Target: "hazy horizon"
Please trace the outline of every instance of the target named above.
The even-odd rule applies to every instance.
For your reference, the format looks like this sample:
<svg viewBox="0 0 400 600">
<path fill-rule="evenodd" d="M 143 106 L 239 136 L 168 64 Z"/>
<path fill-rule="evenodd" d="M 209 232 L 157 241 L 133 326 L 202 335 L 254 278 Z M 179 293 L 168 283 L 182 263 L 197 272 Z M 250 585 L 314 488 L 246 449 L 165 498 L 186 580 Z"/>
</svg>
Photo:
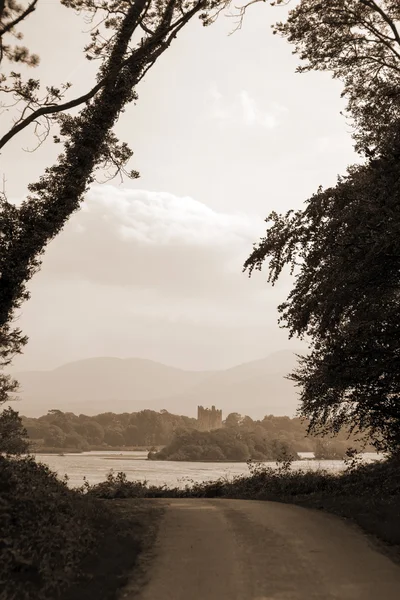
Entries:
<svg viewBox="0 0 400 600">
<path fill-rule="evenodd" d="M 137 359 L 119 359 L 115 357 L 100 357 L 67 363 L 54 370 L 44 371 L 19 371 L 17 376 L 20 383 L 19 402 L 12 404 L 20 413 L 29 416 L 37 416 L 53 409 L 89 415 L 112 411 L 121 413 L 147 409 L 159 411 L 165 409 L 174 414 L 194 415 L 198 405 L 208 406 L 215 405 L 225 413 L 238 412 L 257 418 L 266 414 L 293 414 L 298 405 L 298 395 L 294 383 L 284 377 L 296 366 L 296 358 L 290 350 L 272 353 L 263 359 L 234 365 L 227 369 L 208 371 L 190 371 L 149 360 Z"/>
<path fill-rule="evenodd" d="M 198 372 L 218 372 L 228 370 L 246 364 L 260 362 L 278 354 L 289 352 L 294 354 L 305 353 L 305 349 L 299 347 L 294 349 L 284 348 L 269 353 L 264 356 L 257 357 L 253 359 L 233 363 L 225 367 L 211 369 L 197 368 L 187 369 L 178 364 L 174 364 L 167 360 L 163 361 L 159 361 L 143 356 L 118 356 L 104 355 L 80 357 L 55 365 L 57 366 L 41 369 L 26 369 L 26 371 L 50 371 L 58 369 L 71 364 L 89 361 L 103 360 L 140 361 L 154 363 L 180 370 Z M 13 363 L 9 370 L 14 373 L 25 371 L 25 369 L 17 369 Z"/>
</svg>

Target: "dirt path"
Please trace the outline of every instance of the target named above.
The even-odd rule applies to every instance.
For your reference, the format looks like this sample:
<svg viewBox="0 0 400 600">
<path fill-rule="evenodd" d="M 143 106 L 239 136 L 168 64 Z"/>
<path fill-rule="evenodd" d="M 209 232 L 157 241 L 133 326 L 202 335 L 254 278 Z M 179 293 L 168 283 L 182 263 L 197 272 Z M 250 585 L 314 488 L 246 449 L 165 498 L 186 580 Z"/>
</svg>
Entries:
<svg viewBox="0 0 400 600">
<path fill-rule="evenodd" d="M 147 583 L 138 594 L 128 587 L 123 596 L 126 600 L 337 600 L 398 600 L 400 596 L 400 568 L 373 547 L 367 537 L 337 517 L 291 505 L 268 502 L 208 499 L 160 500 L 167 507 L 159 530 L 153 558 L 147 562 Z"/>
</svg>

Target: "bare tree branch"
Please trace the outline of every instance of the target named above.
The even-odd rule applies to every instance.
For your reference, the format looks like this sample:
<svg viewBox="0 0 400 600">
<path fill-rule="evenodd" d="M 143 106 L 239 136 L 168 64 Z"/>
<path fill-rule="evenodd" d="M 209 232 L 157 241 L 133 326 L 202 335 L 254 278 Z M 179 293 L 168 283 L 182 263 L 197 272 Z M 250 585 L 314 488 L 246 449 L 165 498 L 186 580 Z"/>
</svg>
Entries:
<svg viewBox="0 0 400 600">
<path fill-rule="evenodd" d="M 58 105 L 42 106 L 9 130 L 0 140 L 0 149 L 4 147 L 12 138 L 40 117 L 65 111 L 87 102 L 105 85 L 107 78 L 105 78 L 85 94 L 73 100 Z"/>
<path fill-rule="evenodd" d="M 41 117 L 55 114 L 69 110 L 87 102 L 91 99 L 106 85 L 112 85 L 121 70 L 128 64 L 129 58 L 122 60 L 123 56 L 123 52 L 119 48 L 114 48 L 114 65 L 117 65 L 87 93 L 73 100 L 60 104 L 55 104 L 42 106 L 33 112 L 27 117 L 21 120 L 10 129 L 4 136 L 0 138 L 0 149 L 4 147 L 9 141 L 24 129 Z M 143 13 L 146 14 L 150 2 L 142 3 L 137 3 L 136 10 L 136 23 L 133 32 L 142 21 Z M 154 37 L 152 41 L 158 39 L 159 35 Z M 173 5 L 176 0 L 170 0 Z M 119 65 L 118 59 L 122 59 Z"/>
</svg>

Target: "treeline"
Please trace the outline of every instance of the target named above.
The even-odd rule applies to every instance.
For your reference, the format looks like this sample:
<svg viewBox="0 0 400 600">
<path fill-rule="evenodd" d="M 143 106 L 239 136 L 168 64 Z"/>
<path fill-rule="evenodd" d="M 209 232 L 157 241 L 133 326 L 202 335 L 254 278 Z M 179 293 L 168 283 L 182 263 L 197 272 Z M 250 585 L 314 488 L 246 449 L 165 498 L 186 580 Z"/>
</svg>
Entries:
<svg viewBox="0 0 400 600">
<path fill-rule="evenodd" d="M 249 457 L 261 460 L 275 459 L 277 450 L 283 444 L 293 452 L 314 452 L 318 458 L 335 458 L 343 456 L 349 446 L 362 449 L 355 439 L 349 439 L 344 431 L 333 439 L 306 437 L 307 424 L 298 418 L 280 417 L 269 415 L 260 420 L 254 420 L 247 416 L 243 417 L 237 413 L 230 413 L 223 423 L 223 429 L 212 432 L 198 432 L 198 419 L 172 414 L 165 410 L 158 412 L 151 410 L 145 410 L 138 412 L 117 414 L 108 412 L 93 416 L 50 410 L 48 414 L 37 418 L 21 417 L 34 449 L 38 450 L 47 448 L 76 450 L 80 451 L 102 449 L 163 446 L 174 444 L 168 454 L 174 455 L 177 451 L 188 460 L 245 460 Z M 192 432 L 193 438 L 184 437 Z"/>
<path fill-rule="evenodd" d="M 89 416 L 81 414 L 78 416 L 73 413 L 56 410 L 51 410 L 45 415 L 38 418 L 21 417 L 30 439 L 36 448 L 45 447 L 49 448 L 72 449 L 83 451 L 102 447 L 106 448 L 135 447 L 139 446 L 148 447 L 168 444 L 171 440 L 176 429 L 181 428 L 196 428 L 197 420 L 189 417 L 174 415 L 165 411 L 158 412 L 150 410 L 144 410 L 139 412 L 117 414 L 110 412 L 104 413 L 94 416 Z"/>
<path fill-rule="evenodd" d="M 350 440 L 342 434 L 341 439 L 306 437 L 306 427 L 299 419 L 292 419 L 288 417 L 282 417 L 266 416 L 262 421 L 254 421 L 248 417 L 242 418 L 235 413 L 231 413 L 224 423 L 224 427 L 212 431 L 178 430 L 170 443 L 158 452 L 151 451 L 148 456 L 150 460 L 215 461 L 269 461 L 284 460 L 288 458 L 299 459 L 298 452 L 313 451 L 316 459 L 343 459 L 349 447 L 360 449 L 361 447 L 354 439 Z"/>
</svg>

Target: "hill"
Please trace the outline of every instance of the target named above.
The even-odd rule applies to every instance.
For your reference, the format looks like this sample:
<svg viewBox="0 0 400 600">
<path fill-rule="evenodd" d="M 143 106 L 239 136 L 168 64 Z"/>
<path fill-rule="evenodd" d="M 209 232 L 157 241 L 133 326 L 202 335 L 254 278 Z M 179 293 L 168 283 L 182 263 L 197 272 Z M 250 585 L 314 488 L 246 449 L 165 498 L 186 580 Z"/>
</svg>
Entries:
<svg viewBox="0 0 400 600">
<path fill-rule="evenodd" d="M 20 401 L 12 404 L 13 408 L 28 416 L 39 416 L 54 408 L 64 411 L 91 415 L 109 411 L 120 413 L 137 411 L 147 408 L 157 410 L 165 409 L 176 414 L 196 416 L 197 404 L 208 406 L 214 404 L 223 410 L 224 415 L 230 412 L 245 413 L 254 418 L 259 418 L 266 414 L 293 415 L 297 405 L 297 395 L 293 384 L 283 377 L 295 366 L 295 356 L 290 350 L 275 353 L 264 359 L 247 363 L 223 371 L 186 371 L 148 360 L 136 358 L 122 359 L 107 357 L 93 358 L 69 363 L 51 371 L 22 372 L 15 374 L 21 386 Z"/>
<path fill-rule="evenodd" d="M 294 416 L 298 405 L 298 397 L 294 384 L 284 377 L 296 366 L 297 359 L 293 351 L 279 351 L 263 359 L 242 364 L 226 370 L 214 372 L 183 393 L 164 399 L 164 406 L 152 402 L 150 408 L 156 409 L 165 408 L 178 414 L 187 414 L 184 407 L 201 404 L 209 406 L 213 404 L 222 410 L 225 417 L 230 411 L 246 414 L 255 419 L 262 418 L 267 414 Z"/>
</svg>

